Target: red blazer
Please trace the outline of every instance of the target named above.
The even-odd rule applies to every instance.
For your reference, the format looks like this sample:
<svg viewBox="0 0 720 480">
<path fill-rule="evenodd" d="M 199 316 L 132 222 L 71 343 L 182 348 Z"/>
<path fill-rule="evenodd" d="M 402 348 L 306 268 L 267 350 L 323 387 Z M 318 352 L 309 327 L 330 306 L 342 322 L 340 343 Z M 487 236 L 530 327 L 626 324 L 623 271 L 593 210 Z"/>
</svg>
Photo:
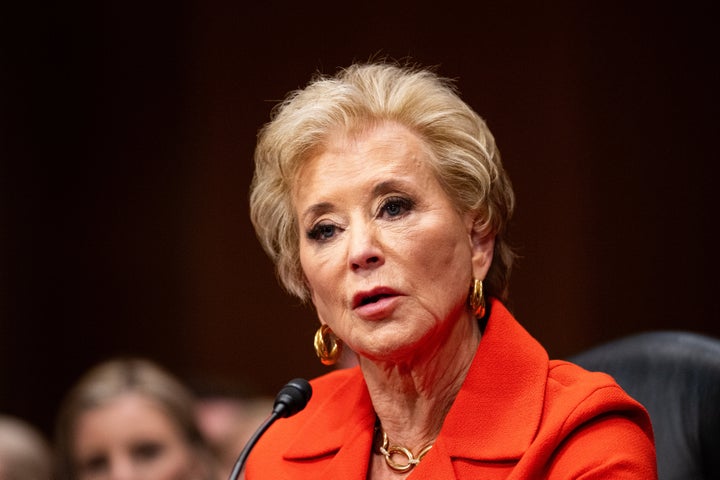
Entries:
<svg viewBox="0 0 720 480">
<path fill-rule="evenodd" d="M 407 478 L 412 480 L 477 479 L 657 479 L 656 462 L 652 429 L 646 410 L 622 390 L 607 374 L 588 372 L 566 361 L 550 361 L 544 348 L 524 330 L 500 302 L 494 301 L 485 331 L 467 377 L 445 420 L 434 446 Z M 259 441 L 249 457 L 246 468 L 246 480 L 289 480 L 312 479 L 366 480 L 376 415 L 359 367 L 331 372 L 312 381 L 313 395 L 306 409 L 293 417 L 278 420 Z"/>
</svg>

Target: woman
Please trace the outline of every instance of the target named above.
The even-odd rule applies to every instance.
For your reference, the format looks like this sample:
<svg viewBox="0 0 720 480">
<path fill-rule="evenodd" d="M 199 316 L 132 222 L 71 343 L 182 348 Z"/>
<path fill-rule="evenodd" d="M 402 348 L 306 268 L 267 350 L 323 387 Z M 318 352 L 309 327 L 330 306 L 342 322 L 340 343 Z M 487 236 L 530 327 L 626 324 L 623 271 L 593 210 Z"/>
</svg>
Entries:
<svg viewBox="0 0 720 480">
<path fill-rule="evenodd" d="M 194 400 L 188 389 L 170 374 L 152 362 L 141 359 L 114 359 L 99 365 L 87 372 L 69 393 L 60 409 L 56 434 L 58 457 L 59 478 L 65 480 L 101 480 L 105 479 L 150 480 L 208 480 L 212 477 L 209 458 L 195 422 Z"/>
<path fill-rule="evenodd" d="M 604 374 L 587 372 L 568 362 L 549 361 L 546 352 L 517 322 L 504 305 L 513 255 L 505 237 L 515 198 L 491 134 L 482 119 L 460 99 L 451 83 L 422 68 L 379 63 L 353 65 L 333 77 L 316 76 L 306 88 L 290 94 L 260 131 L 255 156 L 256 169 L 251 192 L 251 217 L 262 245 L 275 262 L 280 279 L 291 293 L 314 304 L 321 325 L 314 342 L 323 363 L 333 363 L 344 343 L 357 354 L 359 367 L 334 371 L 313 381 L 313 398 L 305 410 L 269 429 L 247 461 L 246 479 L 415 479 L 656 478 L 652 429 L 646 411 Z"/>
</svg>

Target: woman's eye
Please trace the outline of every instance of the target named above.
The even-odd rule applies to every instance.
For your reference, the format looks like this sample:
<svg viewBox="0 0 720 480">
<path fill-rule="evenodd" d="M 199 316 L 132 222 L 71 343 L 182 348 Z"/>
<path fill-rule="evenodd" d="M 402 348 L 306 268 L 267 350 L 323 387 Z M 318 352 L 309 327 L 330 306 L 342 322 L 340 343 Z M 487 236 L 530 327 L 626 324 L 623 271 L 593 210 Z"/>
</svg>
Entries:
<svg viewBox="0 0 720 480">
<path fill-rule="evenodd" d="M 79 470 L 85 474 L 91 475 L 92 474 L 98 474 L 101 472 L 108 470 L 109 462 L 108 457 L 104 455 L 99 455 L 90 458 L 83 462 L 80 466 Z"/>
<path fill-rule="evenodd" d="M 391 217 L 396 217 L 401 215 L 407 212 L 412 209 L 413 205 L 413 201 L 403 198 L 397 197 L 393 197 L 388 199 L 383 203 L 382 208 L 382 213 L 387 215 Z"/>
<path fill-rule="evenodd" d="M 165 447 L 162 444 L 153 442 L 149 442 L 145 443 L 141 443 L 132 447 L 132 454 L 135 459 L 141 461 L 151 461 L 155 459 L 161 455 Z"/>
<path fill-rule="evenodd" d="M 318 224 L 311 229 L 308 233 L 308 237 L 313 240 L 320 241 L 327 240 L 334 236 L 336 232 L 336 226 L 331 224 Z"/>
</svg>

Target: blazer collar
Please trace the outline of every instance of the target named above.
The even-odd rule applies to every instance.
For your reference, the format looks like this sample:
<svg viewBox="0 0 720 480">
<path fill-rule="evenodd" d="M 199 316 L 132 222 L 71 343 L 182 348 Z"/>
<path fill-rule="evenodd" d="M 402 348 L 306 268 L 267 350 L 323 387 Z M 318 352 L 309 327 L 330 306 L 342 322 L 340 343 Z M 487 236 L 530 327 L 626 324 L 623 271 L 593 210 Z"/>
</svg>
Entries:
<svg viewBox="0 0 720 480">
<path fill-rule="evenodd" d="M 520 458 L 531 443 L 540 425 L 549 365 L 547 353 L 541 345 L 519 324 L 499 301 L 491 301 L 491 314 L 468 375 L 446 418 L 437 441 L 450 456 L 479 460 L 508 460 Z"/>
<path fill-rule="evenodd" d="M 283 456 L 285 460 L 305 461 L 328 456 L 333 456 L 326 470 L 317 477 L 325 479 L 325 475 L 332 475 L 328 478 L 359 479 L 366 479 L 369 457 L 372 445 L 375 420 L 376 416 L 359 366 L 329 374 L 339 377 L 339 382 L 333 384 L 334 390 L 325 397 L 324 401 L 314 407 L 314 411 L 304 424 L 297 430 L 297 434 Z"/>
</svg>

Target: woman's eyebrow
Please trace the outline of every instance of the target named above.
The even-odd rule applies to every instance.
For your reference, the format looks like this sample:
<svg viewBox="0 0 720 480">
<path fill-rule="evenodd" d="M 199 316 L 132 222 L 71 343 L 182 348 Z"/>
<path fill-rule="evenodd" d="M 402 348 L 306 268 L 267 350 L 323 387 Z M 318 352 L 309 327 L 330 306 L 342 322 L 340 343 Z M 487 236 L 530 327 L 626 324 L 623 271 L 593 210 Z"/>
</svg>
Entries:
<svg viewBox="0 0 720 480">
<path fill-rule="evenodd" d="M 378 196 L 393 191 L 404 190 L 404 182 L 394 179 L 391 180 L 383 181 L 375 185 L 373 189 L 373 195 Z"/>
<path fill-rule="evenodd" d="M 316 217 L 324 214 L 333 210 L 333 204 L 329 202 L 318 202 L 320 203 L 313 204 L 306 208 L 301 217 L 303 219 Z"/>
</svg>

